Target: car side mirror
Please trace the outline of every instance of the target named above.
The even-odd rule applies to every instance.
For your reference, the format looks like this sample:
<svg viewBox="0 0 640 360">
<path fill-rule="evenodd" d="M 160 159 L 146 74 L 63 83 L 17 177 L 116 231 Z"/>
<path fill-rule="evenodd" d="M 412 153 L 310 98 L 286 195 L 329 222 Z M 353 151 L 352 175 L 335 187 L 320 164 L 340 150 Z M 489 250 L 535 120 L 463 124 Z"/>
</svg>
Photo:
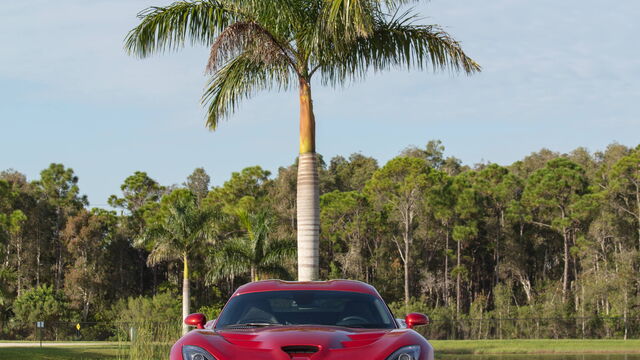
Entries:
<svg viewBox="0 0 640 360">
<path fill-rule="evenodd" d="M 417 326 L 428 325 L 429 323 L 429 319 L 426 315 L 419 313 L 410 313 L 405 317 L 405 321 L 407 328 L 412 329 Z"/>
<path fill-rule="evenodd" d="M 184 320 L 185 325 L 193 326 L 197 327 L 199 329 L 204 329 L 204 325 L 206 324 L 206 317 L 204 314 L 200 313 L 195 313 L 187 316 Z"/>
</svg>

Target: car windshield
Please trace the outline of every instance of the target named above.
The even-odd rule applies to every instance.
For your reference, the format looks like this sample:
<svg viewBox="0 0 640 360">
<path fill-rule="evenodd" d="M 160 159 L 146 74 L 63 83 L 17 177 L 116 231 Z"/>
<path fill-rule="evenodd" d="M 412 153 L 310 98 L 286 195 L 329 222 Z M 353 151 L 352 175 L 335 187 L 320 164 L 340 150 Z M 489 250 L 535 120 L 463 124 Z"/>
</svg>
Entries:
<svg viewBox="0 0 640 360">
<path fill-rule="evenodd" d="M 216 328 L 239 328 L 278 325 L 314 325 L 337 326 L 357 328 L 379 328 L 384 329 L 395 328 L 394 320 L 385 304 L 378 298 L 369 294 L 341 291 L 305 290 L 295 291 L 269 291 L 243 294 L 232 298 L 224 309 L 216 323 Z"/>
</svg>

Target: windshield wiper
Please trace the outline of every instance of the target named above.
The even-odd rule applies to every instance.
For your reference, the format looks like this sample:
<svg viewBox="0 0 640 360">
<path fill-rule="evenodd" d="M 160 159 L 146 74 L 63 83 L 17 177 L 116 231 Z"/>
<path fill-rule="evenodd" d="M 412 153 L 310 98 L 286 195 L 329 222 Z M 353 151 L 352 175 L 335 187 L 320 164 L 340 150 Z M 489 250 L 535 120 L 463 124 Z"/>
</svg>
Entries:
<svg viewBox="0 0 640 360">
<path fill-rule="evenodd" d="M 261 327 L 272 326 L 283 325 L 279 323 L 258 322 L 248 322 L 250 323 L 232 324 L 225 326 L 225 328 L 235 328 L 254 327 Z"/>
</svg>

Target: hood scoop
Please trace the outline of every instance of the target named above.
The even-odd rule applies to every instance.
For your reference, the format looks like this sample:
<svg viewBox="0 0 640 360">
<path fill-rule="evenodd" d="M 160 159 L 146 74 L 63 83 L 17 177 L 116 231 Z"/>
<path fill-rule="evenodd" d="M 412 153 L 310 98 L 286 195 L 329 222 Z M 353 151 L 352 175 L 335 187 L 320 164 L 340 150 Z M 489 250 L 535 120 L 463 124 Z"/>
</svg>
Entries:
<svg viewBox="0 0 640 360">
<path fill-rule="evenodd" d="M 307 358 L 320 350 L 319 346 L 311 345 L 291 345 L 287 346 L 283 346 L 281 349 L 289 355 L 292 359 L 297 358 Z"/>
</svg>

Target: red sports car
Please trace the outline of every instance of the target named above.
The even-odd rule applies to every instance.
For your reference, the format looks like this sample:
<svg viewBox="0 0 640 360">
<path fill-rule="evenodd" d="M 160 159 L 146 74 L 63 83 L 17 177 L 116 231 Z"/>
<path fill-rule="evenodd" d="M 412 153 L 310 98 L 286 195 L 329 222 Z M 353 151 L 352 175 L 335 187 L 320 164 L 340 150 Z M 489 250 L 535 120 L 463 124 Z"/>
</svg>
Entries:
<svg viewBox="0 0 640 360">
<path fill-rule="evenodd" d="M 192 314 L 185 319 L 185 323 L 197 327 L 175 343 L 171 351 L 171 360 L 323 360 L 351 360 L 355 359 L 378 360 L 433 360 L 433 347 L 411 327 L 428 324 L 428 319 L 425 315 L 414 313 L 405 316 L 406 328 L 400 326 L 376 290 L 371 286 L 362 282 L 346 280 L 335 280 L 323 282 L 291 282 L 275 280 L 267 280 L 247 284 L 237 289 L 222 311 L 218 319 L 207 322 L 203 314 Z"/>
</svg>

